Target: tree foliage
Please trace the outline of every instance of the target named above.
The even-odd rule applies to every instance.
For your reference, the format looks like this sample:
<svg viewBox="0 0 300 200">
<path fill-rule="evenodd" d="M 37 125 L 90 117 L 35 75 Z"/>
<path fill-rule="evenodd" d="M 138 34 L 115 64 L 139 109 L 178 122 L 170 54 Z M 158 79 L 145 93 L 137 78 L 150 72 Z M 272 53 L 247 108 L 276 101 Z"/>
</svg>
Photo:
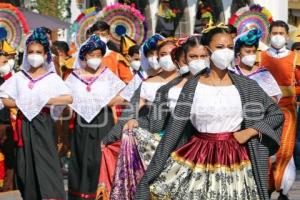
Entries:
<svg viewBox="0 0 300 200">
<path fill-rule="evenodd" d="M 40 13 L 45 15 L 50 16 L 56 17 L 62 20 L 64 20 L 70 16 L 70 9 L 69 9 L 71 1 L 69 0 L 46 0 L 48 1 L 42 0 L 36 0 L 37 4 L 37 9 L 39 12 Z"/>
</svg>

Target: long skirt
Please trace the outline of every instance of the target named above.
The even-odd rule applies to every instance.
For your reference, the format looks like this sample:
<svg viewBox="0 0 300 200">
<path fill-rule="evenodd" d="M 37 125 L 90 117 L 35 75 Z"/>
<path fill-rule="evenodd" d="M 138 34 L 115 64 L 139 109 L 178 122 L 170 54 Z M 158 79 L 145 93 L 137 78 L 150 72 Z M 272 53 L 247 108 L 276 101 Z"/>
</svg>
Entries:
<svg viewBox="0 0 300 200">
<path fill-rule="evenodd" d="M 117 163 L 114 180 L 112 187 L 110 198 L 112 200 L 119 200 L 121 196 L 123 200 L 129 200 L 133 199 L 137 186 L 152 158 L 158 145 L 162 135 L 157 134 L 153 134 L 144 129 L 140 128 L 136 128 L 131 132 L 124 132 L 121 143 L 120 152 Z"/>
<path fill-rule="evenodd" d="M 236 141 L 231 133 L 210 134 L 206 133 L 198 133 L 192 137 L 189 142 L 171 154 L 171 156 L 166 163 L 164 169 L 158 178 L 150 185 L 151 199 L 193 200 L 255 200 L 259 199 L 258 193 L 246 147 L 240 144 Z"/>
<path fill-rule="evenodd" d="M 58 199 L 65 199 L 65 194 L 63 180 L 63 174 L 62 176 L 60 165 L 55 143 L 54 122 L 49 113 L 42 112 L 31 121 L 28 121 L 24 116 L 21 122 L 21 127 L 17 127 L 22 131 L 23 146 L 19 146 L 17 149 L 17 181 L 18 187 L 24 200 Z"/>
<path fill-rule="evenodd" d="M 104 108 L 95 118 L 91 123 L 88 123 L 78 115 L 77 115 L 75 123 L 74 134 L 72 138 L 71 147 L 71 156 L 69 166 L 69 199 L 73 200 L 84 199 L 96 199 L 96 192 L 98 184 L 100 163 L 101 157 L 101 141 L 106 135 L 114 125 L 113 114 L 110 108 Z"/>
<path fill-rule="evenodd" d="M 116 142 L 110 144 L 102 148 L 102 155 L 101 160 L 100 173 L 98 185 L 97 194 L 96 200 L 109 200 L 110 198 L 110 194 L 113 181 L 115 173 L 116 167 L 117 162 L 120 149 L 120 141 L 116 141 Z"/>
</svg>

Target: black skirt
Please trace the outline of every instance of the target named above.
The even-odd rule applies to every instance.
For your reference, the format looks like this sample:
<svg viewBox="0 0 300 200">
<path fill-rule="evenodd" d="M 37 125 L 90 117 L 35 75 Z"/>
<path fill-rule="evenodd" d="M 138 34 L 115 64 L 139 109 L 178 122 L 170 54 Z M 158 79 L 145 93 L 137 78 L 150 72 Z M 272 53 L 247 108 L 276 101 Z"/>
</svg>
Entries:
<svg viewBox="0 0 300 200">
<path fill-rule="evenodd" d="M 65 194 L 63 180 L 63 176 L 61 172 L 58 155 L 55 147 L 55 143 L 54 122 L 49 113 L 42 112 L 31 121 L 29 121 L 24 117 L 22 121 L 22 135 L 24 147 L 17 147 L 17 181 L 18 187 L 24 200 L 58 199 L 65 199 Z"/>
<path fill-rule="evenodd" d="M 92 122 L 88 123 L 78 115 L 76 117 L 74 134 L 72 138 L 71 147 L 71 157 L 69 165 L 69 199 L 73 200 L 84 199 L 95 199 L 98 184 L 100 168 L 101 150 L 101 140 L 107 135 L 110 130 L 114 125 L 113 114 L 111 109 L 106 107 L 94 118 Z"/>
</svg>

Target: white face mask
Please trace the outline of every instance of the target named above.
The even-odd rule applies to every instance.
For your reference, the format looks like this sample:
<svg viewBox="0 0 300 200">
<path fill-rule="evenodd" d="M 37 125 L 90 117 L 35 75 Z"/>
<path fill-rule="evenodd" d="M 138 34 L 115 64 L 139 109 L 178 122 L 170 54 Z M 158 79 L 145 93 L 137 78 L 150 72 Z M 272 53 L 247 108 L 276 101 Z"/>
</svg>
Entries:
<svg viewBox="0 0 300 200">
<path fill-rule="evenodd" d="M 211 59 L 215 66 L 222 70 L 224 70 L 231 66 L 234 58 L 234 54 L 233 50 L 227 49 L 229 48 L 225 48 L 223 49 L 219 49 L 212 52 Z"/>
<path fill-rule="evenodd" d="M 15 60 L 14 59 L 10 59 L 9 58 L 8 63 L 11 69 L 13 69 L 13 68 L 15 64 Z"/>
<path fill-rule="evenodd" d="M 186 74 L 190 72 L 189 66 L 187 65 L 180 67 L 179 72 L 181 75 Z"/>
<path fill-rule="evenodd" d="M 175 64 L 174 64 L 170 55 L 168 55 L 161 57 L 159 60 L 159 64 L 165 72 L 166 71 L 174 71 L 176 68 Z"/>
<path fill-rule="evenodd" d="M 42 55 L 38 54 L 29 54 L 27 58 L 28 62 L 32 67 L 37 68 L 41 66 L 45 61 L 44 57 Z"/>
<path fill-rule="evenodd" d="M 196 60 L 192 60 L 188 65 L 190 72 L 194 75 L 206 68 L 210 68 L 210 61 L 207 59 L 198 59 Z"/>
<path fill-rule="evenodd" d="M 131 62 L 130 65 L 133 70 L 138 71 L 139 70 L 141 66 L 141 62 L 137 60 L 135 60 Z"/>
<path fill-rule="evenodd" d="M 109 40 L 105 37 L 101 37 L 100 35 L 100 40 L 104 42 L 106 45 L 108 41 Z"/>
<path fill-rule="evenodd" d="M 9 64 L 10 63 L 6 63 L 6 64 L 0 67 L 0 75 L 3 76 L 7 75 L 11 70 L 11 68 Z"/>
<path fill-rule="evenodd" d="M 93 68 L 91 69 L 96 70 L 100 67 L 101 61 L 101 59 L 99 58 L 90 58 L 92 59 L 88 59 L 87 62 L 88 67 Z"/>
<path fill-rule="evenodd" d="M 274 48 L 279 49 L 283 48 L 285 46 L 286 42 L 286 40 L 284 36 L 280 35 L 275 35 L 271 37 L 271 44 Z"/>
<path fill-rule="evenodd" d="M 158 56 L 152 56 L 148 58 L 148 60 L 150 67 L 154 69 L 155 70 L 157 70 L 161 68 L 158 62 L 157 57 Z"/>
<path fill-rule="evenodd" d="M 256 61 L 256 54 L 252 54 L 254 55 L 248 55 L 244 56 L 241 60 L 242 63 L 250 67 L 253 67 Z"/>
</svg>

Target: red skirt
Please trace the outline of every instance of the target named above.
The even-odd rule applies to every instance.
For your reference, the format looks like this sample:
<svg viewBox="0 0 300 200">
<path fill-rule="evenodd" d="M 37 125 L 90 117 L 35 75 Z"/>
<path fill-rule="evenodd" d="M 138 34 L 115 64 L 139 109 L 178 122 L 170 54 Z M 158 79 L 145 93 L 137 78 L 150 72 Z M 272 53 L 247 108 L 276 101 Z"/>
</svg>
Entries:
<svg viewBox="0 0 300 200">
<path fill-rule="evenodd" d="M 121 142 L 119 141 L 113 142 L 115 143 L 110 144 L 102 149 L 102 155 L 101 162 L 99 179 L 97 192 L 96 199 L 97 200 L 108 200 L 111 198 L 109 198 L 113 181 L 116 167 L 117 163 L 117 159 L 119 154 Z"/>
<path fill-rule="evenodd" d="M 240 145 L 234 138 L 232 133 L 222 133 L 216 134 L 204 133 L 200 133 L 193 136 L 189 142 L 171 154 L 171 156 L 167 162 L 163 171 L 150 187 L 152 199 L 239 199 L 244 199 L 255 200 L 259 198 L 255 181 L 253 175 L 250 161 L 248 156 L 247 149 L 244 145 Z"/>
</svg>

